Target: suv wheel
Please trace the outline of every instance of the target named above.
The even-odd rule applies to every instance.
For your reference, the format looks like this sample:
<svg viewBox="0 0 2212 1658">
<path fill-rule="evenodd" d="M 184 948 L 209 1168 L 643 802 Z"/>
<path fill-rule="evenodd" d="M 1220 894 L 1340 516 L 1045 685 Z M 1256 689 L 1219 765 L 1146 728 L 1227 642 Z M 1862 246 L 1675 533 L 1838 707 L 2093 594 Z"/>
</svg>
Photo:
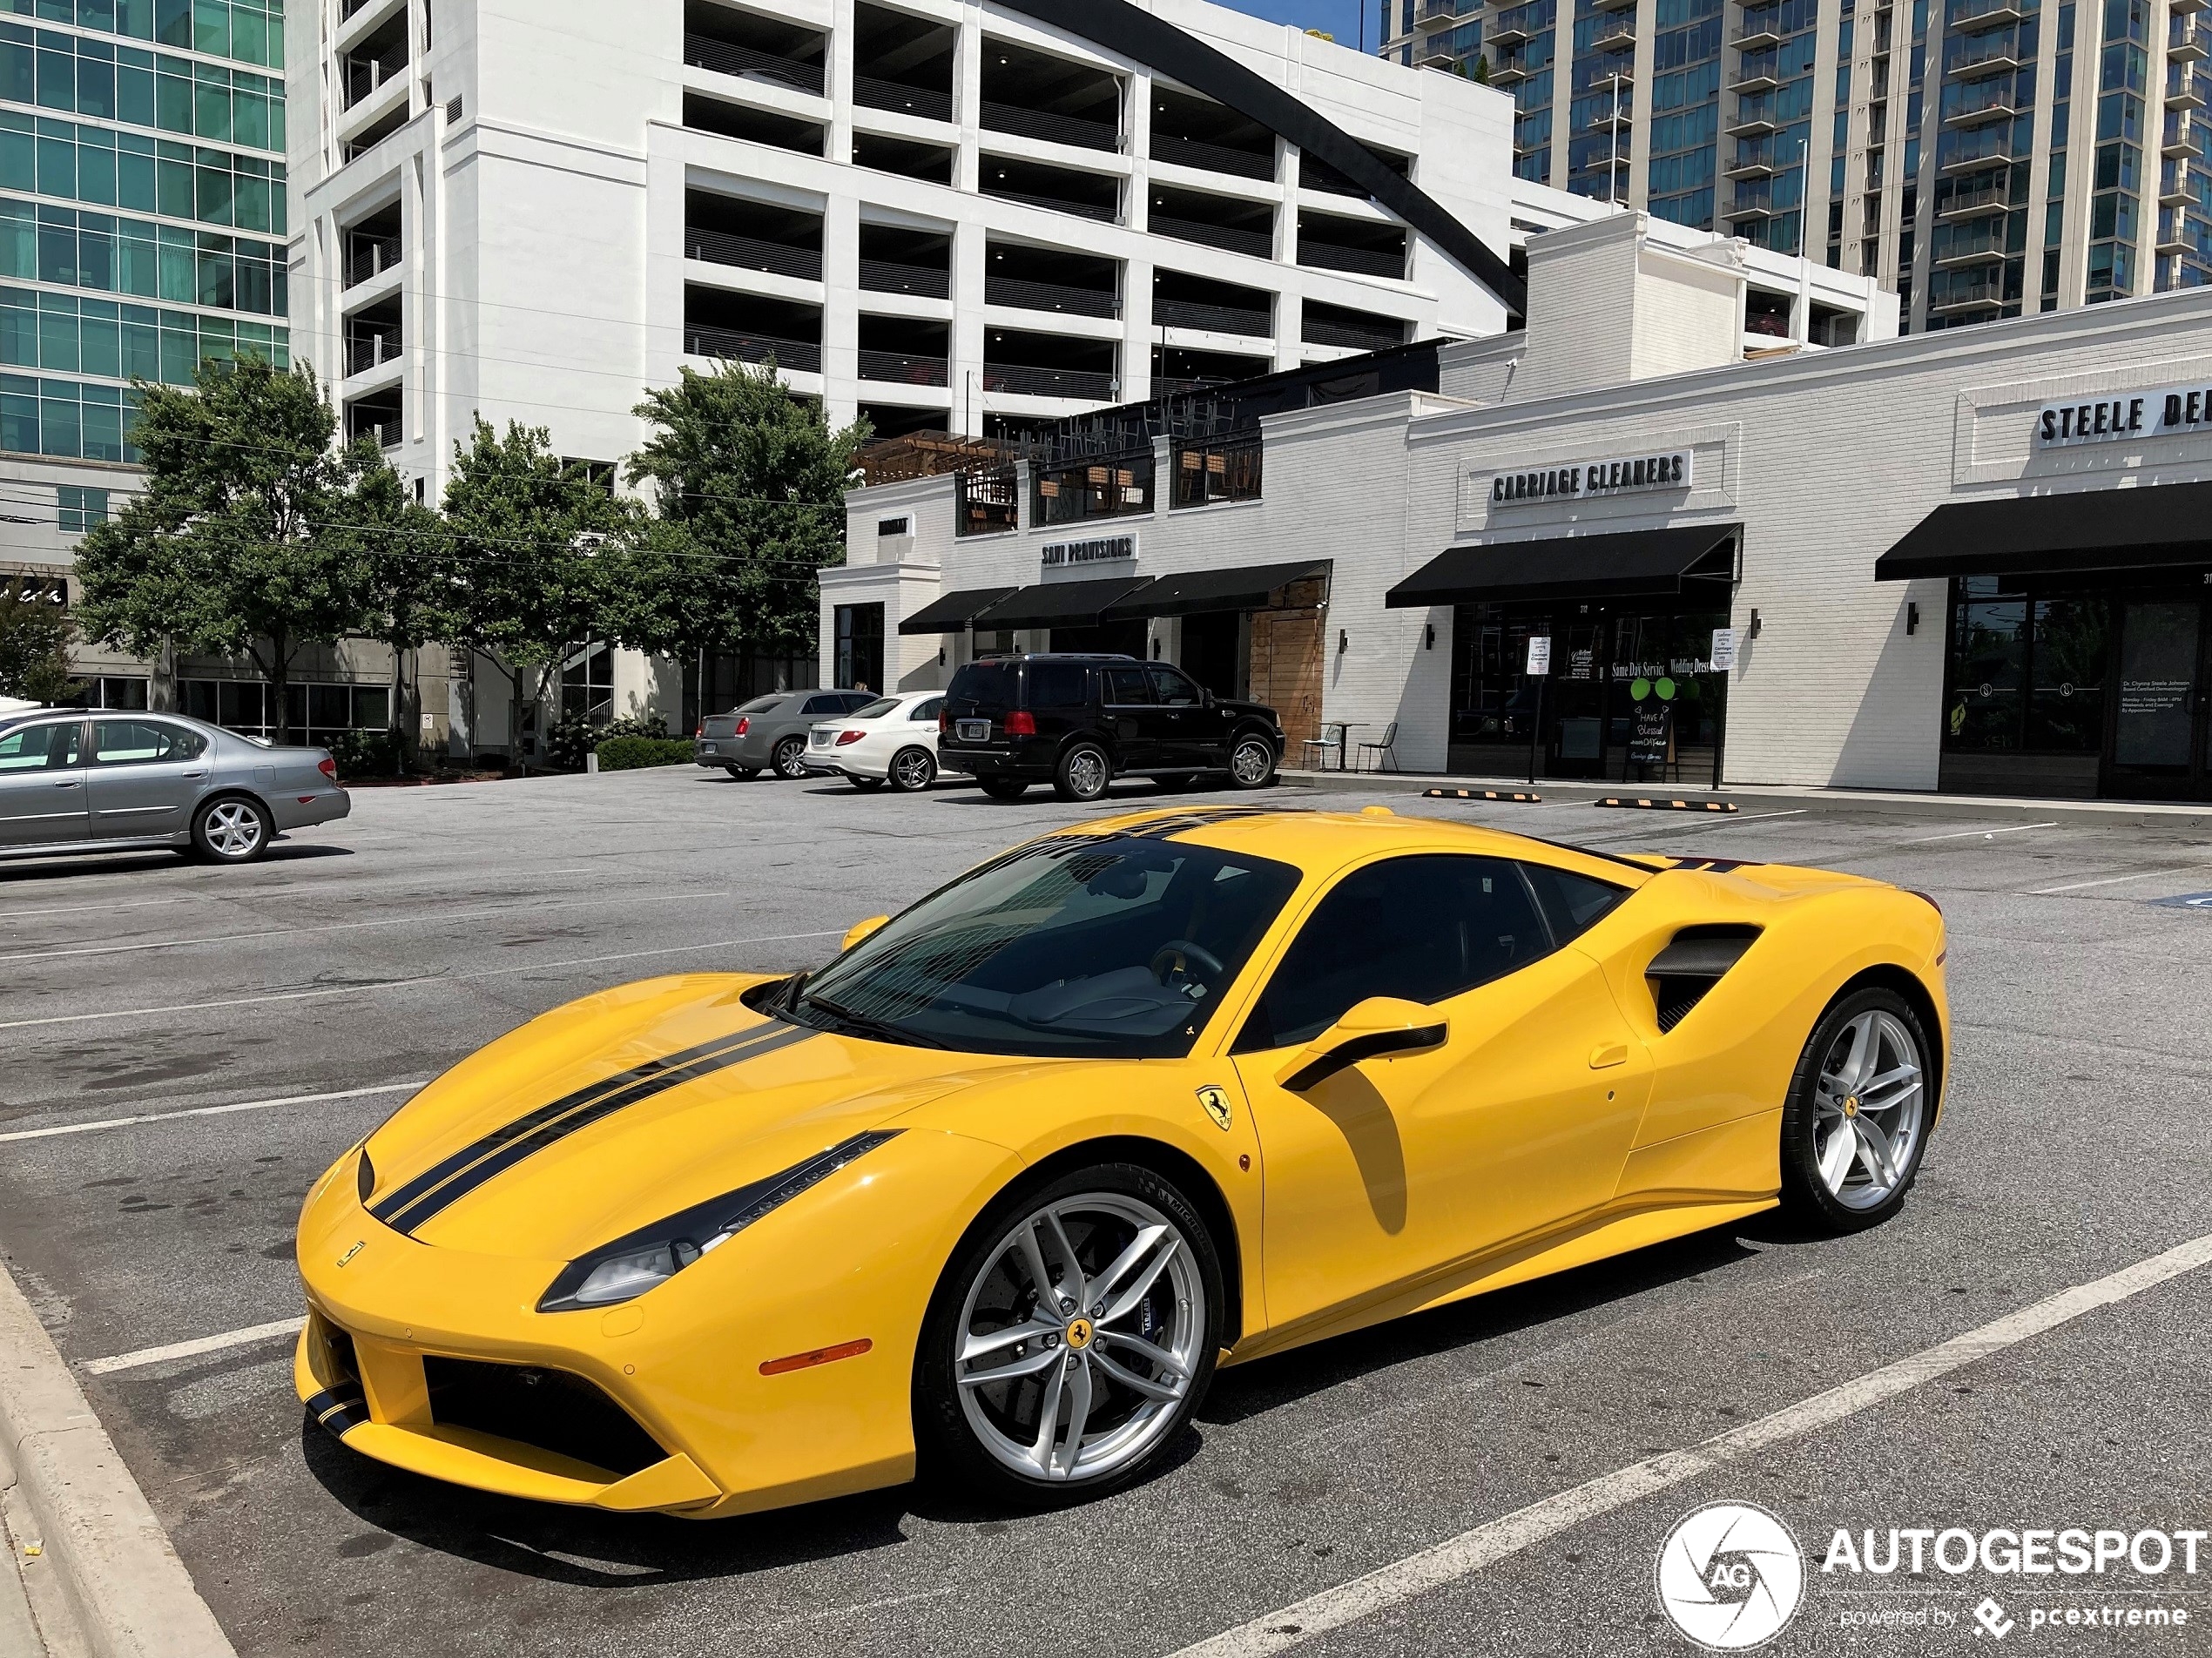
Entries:
<svg viewBox="0 0 2212 1658">
<path fill-rule="evenodd" d="M 1240 734 L 1231 744 L 1228 774 L 1231 786 L 1238 790 L 1253 790 L 1266 786 L 1274 780 L 1277 761 L 1273 744 L 1254 731 Z"/>
<path fill-rule="evenodd" d="M 805 740 L 793 735 L 779 741 L 772 751 L 772 765 L 778 777 L 791 781 L 801 780 L 807 776 L 805 762 Z"/>
<path fill-rule="evenodd" d="M 1077 742 L 1062 753 L 1055 768 L 1055 790 L 1060 799 L 1071 802 L 1089 802 L 1103 797 L 1112 778 L 1112 765 L 1105 751 L 1095 743 Z"/>
</svg>

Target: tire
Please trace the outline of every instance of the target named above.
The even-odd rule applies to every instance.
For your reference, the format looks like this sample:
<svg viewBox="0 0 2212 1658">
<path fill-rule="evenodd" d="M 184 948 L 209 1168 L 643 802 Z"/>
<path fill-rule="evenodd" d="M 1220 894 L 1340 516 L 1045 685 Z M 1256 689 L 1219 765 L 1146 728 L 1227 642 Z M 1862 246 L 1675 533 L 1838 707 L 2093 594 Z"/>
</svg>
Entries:
<svg viewBox="0 0 2212 1658">
<path fill-rule="evenodd" d="M 926 1316 L 914 1380 L 914 1418 L 923 1469 L 995 1504 L 1033 1506 L 1059 1497 L 1100 1495 L 1145 1477 L 1183 1435 L 1211 1382 L 1226 1301 L 1217 1245 L 1189 1198 L 1171 1182 L 1142 1165 L 1108 1163 L 1008 1190 L 968 1230 L 943 1271 Z M 1088 1291 L 1089 1307 L 1061 1296 L 1040 1311 L 1031 1259 L 1042 1262 L 1055 1290 L 1067 1290 L 1069 1263 L 1089 1280 L 1103 1274 L 1144 1226 L 1166 1229 L 1109 1291 Z M 961 1351 L 973 1339 L 1020 1329 L 1036 1332 L 966 1360 Z M 1022 1367 L 1027 1372 L 1003 1382 L 961 1383 L 961 1374 Z M 1085 1400 L 1086 1425 L 1069 1440 L 1077 1401 Z M 1042 1434 L 1049 1400 L 1054 1435 Z M 1035 1245 L 1034 1257 L 1020 1243 L 1024 1230 Z"/>
<path fill-rule="evenodd" d="M 913 747 L 899 751 L 893 758 L 887 771 L 887 779 L 892 789 L 901 793 L 926 791 L 935 779 L 938 769 L 934 756 L 926 749 Z"/>
<path fill-rule="evenodd" d="M 1903 997 L 1885 988 L 1867 988 L 1840 997 L 1822 1014 L 1796 1067 L 1783 1117 L 1780 1161 L 1784 1207 L 1805 1225 L 1838 1234 L 1865 1230 L 1889 1219 L 1901 1206 L 1918 1173 L 1933 1120 L 1939 1082 L 1932 1044 L 1920 1016 Z"/>
<path fill-rule="evenodd" d="M 806 744 L 803 738 L 794 736 L 780 739 L 772 750 L 771 766 L 779 778 L 787 781 L 803 780 L 808 774 L 805 764 Z"/>
<path fill-rule="evenodd" d="M 1093 742 L 1076 742 L 1062 753 L 1055 767 L 1054 787 L 1060 800 L 1082 804 L 1103 798 L 1113 777 L 1111 762 L 1104 750 Z"/>
<path fill-rule="evenodd" d="M 1270 786 L 1276 779 L 1277 757 L 1273 744 L 1257 731 L 1239 732 L 1233 739 L 1230 749 L 1228 778 L 1230 787 L 1240 791 L 1251 791 Z"/>
<path fill-rule="evenodd" d="M 191 826 L 192 846 L 199 859 L 214 864 L 241 865 L 257 861 L 266 854 L 273 831 L 268 810 L 248 797 L 225 794 L 207 800 L 195 810 Z"/>
<path fill-rule="evenodd" d="M 886 782 L 885 778 L 853 776 L 847 779 L 857 792 L 872 792 L 883 788 Z"/>
<path fill-rule="evenodd" d="M 1013 801 L 1021 799 L 1028 786 L 1027 782 L 1020 779 L 994 777 L 979 779 L 980 785 L 987 795 L 995 799 L 1004 801 Z"/>
<path fill-rule="evenodd" d="M 759 768 L 730 765 L 724 768 L 731 778 L 738 781 L 750 781 L 758 776 Z"/>
</svg>

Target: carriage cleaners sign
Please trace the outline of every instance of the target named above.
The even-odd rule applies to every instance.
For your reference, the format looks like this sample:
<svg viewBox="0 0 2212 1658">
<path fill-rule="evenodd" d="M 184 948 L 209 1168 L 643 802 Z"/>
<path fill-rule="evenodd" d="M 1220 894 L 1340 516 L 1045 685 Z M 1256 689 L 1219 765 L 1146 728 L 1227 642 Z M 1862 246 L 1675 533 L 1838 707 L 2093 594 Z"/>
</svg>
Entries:
<svg viewBox="0 0 2212 1658">
<path fill-rule="evenodd" d="M 1692 452 L 1681 449 L 1527 470 L 1497 473 L 1491 480 L 1490 500 L 1493 507 L 1552 500 L 1601 497 L 1642 491 L 1687 488 L 1692 482 Z"/>
<path fill-rule="evenodd" d="M 2037 415 L 2033 441 L 2039 449 L 2129 439 L 2144 439 L 2212 431 L 2212 383 L 2201 382 L 2043 406 Z"/>
</svg>

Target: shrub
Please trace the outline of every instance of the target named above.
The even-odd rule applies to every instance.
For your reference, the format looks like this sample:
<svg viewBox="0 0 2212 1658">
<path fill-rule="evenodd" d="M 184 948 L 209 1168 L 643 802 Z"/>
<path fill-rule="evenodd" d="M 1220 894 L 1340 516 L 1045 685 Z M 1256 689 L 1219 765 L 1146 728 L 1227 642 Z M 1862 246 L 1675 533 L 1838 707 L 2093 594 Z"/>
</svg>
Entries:
<svg viewBox="0 0 2212 1658">
<path fill-rule="evenodd" d="M 401 753 L 395 734 L 389 731 L 359 730 L 341 732 L 328 745 L 341 778 L 398 775 L 401 770 Z"/>
<path fill-rule="evenodd" d="M 691 740 L 658 737 L 621 736 L 601 742 L 596 749 L 603 772 L 691 763 L 695 750 Z"/>
<path fill-rule="evenodd" d="M 582 771 L 585 755 L 607 739 L 626 738 L 667 739 L 667 724 L 664 718 L 650 710 L 642 716 L 625 716 L 597 725 L 581 719 L 556 723 L 546 735 L 547 763 L 557 770 Z"/>
</svg>

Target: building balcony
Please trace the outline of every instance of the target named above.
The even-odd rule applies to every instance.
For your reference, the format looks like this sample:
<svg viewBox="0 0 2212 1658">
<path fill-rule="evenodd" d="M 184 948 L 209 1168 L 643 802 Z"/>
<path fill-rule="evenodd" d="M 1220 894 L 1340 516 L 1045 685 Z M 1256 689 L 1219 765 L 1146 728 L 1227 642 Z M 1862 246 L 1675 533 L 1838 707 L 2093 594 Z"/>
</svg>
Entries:
<svg viewBox="0 0 2212 1658">
<path fill-rule="evenodd" d="M 2206 107 L 2206 99 L 2194 76 L 2183 75 L 2176 77 L 2170 77 L 2164 98 L 2165 106 L 2169 110 L 2199 110 Z"/>
<path fill-rule="evenodd" d="M 1157 326 L 1260 338 L 1271 337 L 1273 321 L 1268 310 L 1188 300 L 1155 297 L 1152 319 Z"/>
<path fill-rule="evenodd" d="M 1624 98 L 1618 108 L 1608 110 L 1589 122 L 1585 131 L 1592 132 L 1607 133 L 1615 132 L 1626 134 L 1632 130 L 1634 124 L 1631 107 Z"/>
<path fill-rule="evenodd" d="M 1276 158 L 1271 151 L 1265 154 L 1162 132 L 1155 129 L 1150 139 L 1151 160 L 1234 177 L 1272 182 L 1277 175 Z"/>
<path fill-rule="evenodd" d="M 1969 78 L 2016 70 L 2033 61 L 2033 53 L 2023 54 L 2018 48 L 2016 33 L 1983 37 L 1963 37 L 1966 45 L 1946 64 L 1946 72 L 1952 77 Z"/>
<path fill-rule="evenodd" d="M 1491 84 L 1501 89 L 1508 89 L 1527 78 L 1531 71 L 1525 64 L 1518 62 L 1506 62 L 1493 65 L 1491 71 Z"/>
<path fill-rule="evenodd" d="M 376 234 L 356 231 L 347 234 L 347 252 L 344 267 L 344 286 L 348 288 L 360 286 L 400 264 L 402 254 L 401 239 L 398 233 Z"/>
<path fill-rule="evenodd" d="M 1763 64 L 1755 68 L 1747 68 L 1728 84 L 1729 90 L 1745 94 L 1756 94 L 1773 91 L 1782 84 L 1771 66 Z"/>
<path fill-rule="evenodd" d="M 1118 383 L 1115 374 L 1098 371 L 986 361 L 982 373 L 982 388 L 988 393 L 1092 401 L 1109 401 L 1118 394 Z"/>
<path fill-rule="evenodd" d="M 1942 124 L 1948 127 L 1962 129 L 1995 121 L 2008 120 L 2020 113 L 2027 107 L 2015 98 L 2008 85 L 2000 94 L 1966 103 L 1943 114 Z"/>
<path fill-rule="evenodd" d="M 920 119 L 949 124 L 954 118 L 954 99 L 950 90 L 882 79 L 856 72 L 853 78 L 853 103 L 858 106 L 909 116 Z"/>
<path fill-rule="evenodd" d="M 2199 10 L 2207 3 L 2209 0 L 2168 0 L 2168 13 L 2174 16 L 2186 16 Z"/>
<path fill-rule="evenodd" d="M 1121 179 L 1116 175 L 1096 173 L 995 155 L 984 156 L 978 182 L 984 196 L 1109 223 L 1122 221 Z"/>
<path fill-rule="evenodd" d="M 1725 125 L 1723 130 L 1731 136 L 1751 137 L 1773 133 L 1780 129 L 1770 110 L 1760 109 L 1739 112 L 1737 118 Z"/>
<path fill-rule="evenodd" d="M 950 298 L 950 270 L 895 260 L 862 257 L 858 264 L 858 285 L 864 291 L 942 300 Z"/>
<path fill-rule="evenodd" d="M 739 78 L 764 83 L 819 97 L 825 93 L 825 69 L 819 59 L 811 62 L 688 30 L 684 38 L 685 65 Z"/>
<path fill-rule="evenodd" d="M 1948 249 L 1934 254 L 1932 263 L 1936 269 L 1950 269 L 2002 262 L 2006 256 L 2001 240 L 1993 239 L 1974 245 Z"/>
<path fill-rule="evenodd" d="M 2002 212 L 2009 206 L 2009 192 L 2001 185 L 1953 195 L 1946 200 L 1939 200 L 1934 213 L 1939 221 L 1966 219 L 1976 214 Z"/>
<path fill-rule="evenodd" d="M 1481 0 L 1421 0 L 1415 18 L 1416 30 L 1425 31 L 1448 27 L 1471 16 L 1480 8 Z"/>
<path fill-rule="evenodd" d="M 988 305 L 1112 320 L 1121 314 L 1118 293 L 1058 282 L 1002 275 L 994 270 L 987 273 L 985 297 Z"/>
<path fill-rule="evenodd" d="M 2192 18 L 2176 17 L 2169 29 L 2167 44 L 2168 63 L 2191 63 L 2202 59 L 2207 54 L 2204 31 Z"/>
<path fill-rule="evenodd" d="M 2161 154 L 2168 158 L 2199 158 L 2202 153 L 2193 137 L 2187 123 L 2169 124 L 2161 146 Z"/>
<path fill-rule="evenodd" d="M 858 376 L 865 381 L 922 388 L 946 388 L 949 383 L 948 361 L 942 356 L 916 356 L 886 350 L 860 347 L 857 353 Z"/>
<path fill-rule="evenodd" d="M 344 428 L 348 443 L 367 438 L 374 441 L 380 448 L 388 451 L 399 448 L 403 441 L 403 411 L 399 391 L 390 390 L 345 405 Z"/>
<path fill-rule="evenodd" d="M 409 59 L 405 31 L 404 14 L 399 19 L 399 37 L 395 41 L 348 57 L 344 60 L 343 106 L 349 111 L 368 100 L 385 86 L 405 76 Z"/>
<path fill-rule="evenodd" d="M 1297 262 L 1306 266 L 1403 280 L 1405 273 L 1405 254 L 1402 248 L 1394 253 L 1387 249 L 1352 246 L 1301 237 Z"/>
<path fill-rule="evenodd" d="M 2185 172 L 2166 182 L 2156 199 L 2162 208 L 2179 211 L 2189 209 L 2196 205 L 2196 195 L 2188 179 Z"/>
<path fill-rule="evenodd" d="M 1530 39 L 1536 31 L 1529 26 L 1524 16 L 1518 10 L 1501 14 L 1486 32 L 1488 45 L 1501 49 L 1520 44 Z"/>
<path fill-rule="evenodd" d="M 1061 145 L 1106 152 L 1119 152 L 1123 143 L 1118 127 L 1078 117 L 985 100 L 981 104 L 981 125 L 988 130 Z"/>
<path fill-rule="evenodd" d="M 1784 37 L 1770 14 L 1761 21 L 1754 22 L 1747 13 L 1744 27 L 1728 44 L 1745 52 L 1770 50 L 1778 47 Z"/>
<path fill-rule="evenodd" d="M 821 365 L 820 344 L 724 327 L 691 326 L 685 330 L 685 349 L 688 354 L 759 365 L 772 361 L 780 368 L 795 372 L 820 373 Z"/>
<path fill-rule="evenodd" d="M 688 259 L 813 281 L 822 280 L 824 259 L 819 249 L 792 246 L 757 237 L 700 227 L 686 227 L 685 253 Z"/>
<path fill-rule="evenodd" d="M 1117 76 L 1021 45 L 1006 38 L 987 35 L 982 38 L 980 125 L 986 130 L 1087 150 L 1116 152 L 1121 149 L 1123 83 Z"/>
<path fill-rule="evenodd" d="M 1958 173 L 2027 160 L 2026 154 L 2015 155 L 2007 143 L 2004 145 L 1962 150 L 1946 158 L 1939 157 L 1938 172 L 1944 174 Z"/>
<path fill-rule="evenodd" d="M 345 375 L 349 379 L 372 374 L 383 366 L 400 361 L 404 353 L 403 342 L 398 330 L 385 331 L 351 331 L 347 337 Z"/>
<path fill-rule="evenodd" d="M 2034 15 L 2033 0 L 1959 0 L 1950 8 L 1947 19 L 1948 26 L 1952 30 L 1976 30 L 2004 24 L 2014 24 Z"/>
</svg>

